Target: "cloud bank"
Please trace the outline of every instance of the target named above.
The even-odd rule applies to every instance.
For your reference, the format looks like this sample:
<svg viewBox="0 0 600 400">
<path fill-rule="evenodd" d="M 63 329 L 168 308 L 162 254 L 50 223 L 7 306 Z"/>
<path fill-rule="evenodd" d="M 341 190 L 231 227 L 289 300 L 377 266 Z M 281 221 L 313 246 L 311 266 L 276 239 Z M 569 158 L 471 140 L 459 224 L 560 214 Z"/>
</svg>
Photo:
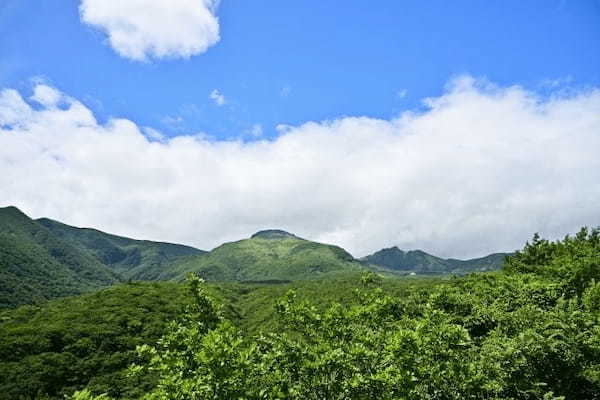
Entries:
<svg viewBox="0 0 600 400">
<path fill-rule="evenodd" d="M 219 23 L 215 13 L 219 0 L 135 0 L 117 1 L 95 0 L 81 0 L 79 11 L 82 22 L 106 32 L 110 46 L 121 56 L 138 61 L 144 61 L 150 58 L 185 58 L 202 53 L 219 41 Z"/>
<path fill-rule="evenodd" d="M 101 125 L 85 105 L 49 86 L 37 85 L 31 98 L 11 89 L 0 91 L 0 205 L 15 205 L 35 217 L 46 216 L 79 226 L 92 226 L 110 232 L 140 238 L 187 243 L 207 250 L 225 241 L 239 239 L 263 228 L 282 228 L 311 239 L 339 244 L 358 257 L 391 244 L 407 249 L 419 248 L 444 256 L 465 257 L 518 248 L 537 231 L 549 237 L 560 237 L 581 227 L 600 225 L 600 89 L 542 98 L 519 87 L 498 87 L 466 77 L 453 81 L 442 96 L 426 100 L 426 111 L 404 113 L 391 120 L 351 117 L 280 128 L 280 136 L 273 141 L 235 142 L 211 141 L 204 136 L 181 136 L 169 139 L 125 119 L 113 119 Z"/>
</svg>

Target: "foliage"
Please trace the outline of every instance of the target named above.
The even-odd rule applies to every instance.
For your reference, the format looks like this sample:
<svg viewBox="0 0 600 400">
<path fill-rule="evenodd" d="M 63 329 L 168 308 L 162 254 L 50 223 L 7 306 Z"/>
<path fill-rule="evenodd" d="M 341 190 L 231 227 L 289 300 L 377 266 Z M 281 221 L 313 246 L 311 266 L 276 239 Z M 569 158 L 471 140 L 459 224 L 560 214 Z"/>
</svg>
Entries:
<svg viewBox="0 0 600 400">
<path fill-rule="evenodd" d="M 135 346 L 157 341 L 163 333 L 167 323 L 181 313 L 187 301 L 180 285 L 172 283 L 133 283 L 111 288 L 77 297 L 52 301 L 42 306 L 26 306 L 0 314 L 0 399 L 35 399 L 46 398 L 59 399 L 77 389 L 87 388 L 94 393 L 105 393 L 117 397 L 134 397 L 149 389 L 155 380 L 149 375 L 139 382 L 128 381 L 126 368 L 135 360 Z"/>
<path fill-rule="evenodd" d="M 110 400 L 109 396 L 107 394 L 103 394 L 96 396 L 93 395 L 89 390 L 85 389 L 84 390 L 75 392 L 70 398 L 72 400 Z"/>
<path fill-rule="evenodd" d="M 159 385 L 144 399 L 427 399 L 600 399 L 599 290 L 596 280 L 600 255 L 597 231 L 582 230 L 576 237 L 553 243 L 536 239 L 508 262 L 506 272 L 471 276 L 439 285 L 424 297 L 416 295 L 400 298 L 387 295 L 379 288 L 357 292 L 360 303 L 352 305 L 333 304 L 323 312 L 308 302 L 297 301 L 295 292 L 289 292 L 276 308 L 283 324 L 277 332 L 245 338 L 230 322 L 216 320 L 213 303 L 198 295 L 199 306 L 204 312 L 174 324 L 156 347 L 139 347 L 140 354 L 149 361 L 147 365 L 134 367 L 138 372 L 148 370 L 160 375 Z M 362 281 L 372 286 L 377 282 L 370 276 Z"/>
<path fill-rule="evenodd" d="M 184 311 L 194 296 L 185 296 L 184 285 L 167 282 L 151 283 L 129 283 L 84 296 L 51 301 L 40 306 L 25 306 L 12 310 L 7 310 L 0 314 L 0 399 L 62 399 L 64 395 L 85 387 L 93 394 L 107 393 L 116 398 L 133 398 L 139 393 L 152 388 L 156 381 L 151 375 L 132 380 L 127 377 L 126 368 L 135 358 L 135 345 L 155 344 L 171 320 L 181 320 L 194 313 Z M 358 301 L 352 293 L 359 285 L 359 275 L 349 275 L 337 280 L 303 281 L 286 284 L 250 284 L 234 283 L 206 284 L 206 289 L 220 306 L 222 316 L 239 328 L 241 334 L 248 337 L 262 331 L 278 331 L 280 323 L 273 310 L 277 302 L 290 288 L 296 290 L 298 300 L 312 299 L 317 309 L 325 309 L 329 303 L 337 301 L 346 303 Z M 403 296 L 414 290 L 421 291 L 440 280 L 426 279 L 384 279 L 381 283 L 382 290 L 394 296 Z"/>
<path fill-rule="evenodd" d="M 204 283 L 194 275 L 188 282 L 188 296 L 177 283 L 123 285 L 94 294 L 52 302 L 40 308 L 27 306 L 0 314 L 0 398 L 57 399 L 76 391 L 76 400 L 143 399 L 511 399 L 533 400 L 600 399 L 600 247 L 598 230 L 585 230 L 555 243 L 537 237 L 507 260 L 504 271 L 474 274 L 452 279 L 393 279 L 372 273 L 363 276 L 344 274 L 332 279 L 286 283 Z M 290 240 L 277 235 L 269 241 Z"/>
<path fill-rule="evenodd" d="M 161 279 L 171 279 L 182 280 L 188 272 L 194 272 L 210 281 L 239 281 L 275 279 L 286 280 L 320 279 L 346 273 L 364 270 L 363 266 L 344 250 L 338 247 L 314 242 L 298 238 L 290 234 L 285 235 L 261 234 L 248 239 L 224 244 L 204 255 L 189 257 L 173 264 L 161 274 Z"/>
<path fill-rule="evenodd" d="M 90 255 L 57 238 L 44 227 L 31 219 L 14 207 L 0 208 L 0 308 L 10 307 L 18 305 L 35 303 L 52 298 L 78 294 L 110 285 L 119 281 L 119 277 Z"/>
<path fill-rule="evenodd" d="M 88 252 L 102 263 L 121 275 L 124 279 L 147 280 L 155 280 L 166 266 L 178 259 L 186 256 L 202 254 L 206 252 L 187 246 L 167 243 L 137 240 L 109 234 L 91 228 L 78 228 L 45 218 L 36 220 L 59 238 L 84 252 Z"/>
</svg>

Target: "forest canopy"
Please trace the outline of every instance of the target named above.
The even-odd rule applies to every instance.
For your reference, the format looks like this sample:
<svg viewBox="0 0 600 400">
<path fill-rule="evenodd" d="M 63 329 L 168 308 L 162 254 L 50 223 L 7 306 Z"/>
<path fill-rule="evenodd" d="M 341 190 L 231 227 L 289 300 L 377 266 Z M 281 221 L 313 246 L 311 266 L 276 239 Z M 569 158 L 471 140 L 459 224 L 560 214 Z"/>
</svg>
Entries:
<svg viewBox="0 0 600 400">
<path fill-rule="evenodd" d="M 257 289 L 242 285 L 216 288 L 191 274 L 187 282 L 187 297 L 177 297 L 178 310 L 162 331 L 160 339 L 137 344 L 136 353 L 128 353 L 129 366 L 109 388 L 81 380 L 66 391 L 55 391 L 49 398 L 78 389 L 72 399 L 140 398 L 149 400 L 178 399 L 600 399 L 600 230 L 583 229 L 577 234 L 560 241 L 549 241 L 536 236 L 519 251 L 507 258 L 503 271 L 471 274 L 465 277 L 411 284 L 407 279 L 393 279 L 405 283 L 401 293 L 389 289 L 390 280 L 373 273 L 365 274 L 352 285 L 340 283 L 338 293 L 323 291 L 324 301 L 306 285 L 274 285 L 278 290 Z M 231 298 L 245 291 L 265 296 L 270 293 L 273 307 L 272 321 L 254 320 L 257 325 L 251 330 L 242 322 L 251 308 L 231 305 Z M 74 349 L 67 349 L 53 364 L 69 363 L 78 357 Z M 15 323 L 13 314 L 5 313 L 12 320 L 1 325 L 2 334 L 15 342 L 5 326 Z M 39 398 L 23 390 L 19 398 Z M 109 358 L 109 353 L 97 353 Z"/>
</svg>

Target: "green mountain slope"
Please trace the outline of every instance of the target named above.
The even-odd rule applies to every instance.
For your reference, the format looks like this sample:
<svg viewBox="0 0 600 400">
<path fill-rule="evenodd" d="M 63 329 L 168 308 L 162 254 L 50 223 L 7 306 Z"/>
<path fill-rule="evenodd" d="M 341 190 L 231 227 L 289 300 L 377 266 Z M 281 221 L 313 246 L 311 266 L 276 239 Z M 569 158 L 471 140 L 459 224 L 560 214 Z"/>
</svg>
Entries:
<svg viewBox="0 0 600 400">
<path fill-rule="evenodd" d="M 407 251 L 407 252 L 401 250 L 396 247 L 383 249 L 361 259 L 365 263 L 385 269 L 400 272 L 413 272 L 421 274 L 450 274 L 448 273 L 460 274 L 478 271 L 496 270 L 501 268 L 507 253 L 495 253 L 484 257 L 467 260 L 445 259 L 434 256 L 420 250 Z"/>
<path fill-rule="evenodd" d="M 126 369 L 135 358 L 135 345 L 152 343 L 158 339 L 167 323 L 182 310 L 185 295 L 178 284 L 163 282 L 124 284 L 80 296 L 51 301 L 38 306 L 25 306 L 0 313 L 0 399 L 65 399 L 64 394 L 68 394 L 88 383 L 100 391 L 109 391 L 114 395 L 141 393 L 152 383 L 152 379 L 139 385 L 125 386 Z"/>
<path fill-rule="evenodd" d="M 47 218 L 43 218 L 36 221 L 48 229 L 56 236 L 83 251 L 89 252 L 105 265 L 127 279 L 144 280 L 156 280 L 167 265 L 182 257 L 202 254 L 206 252 L 192 247 L 176 244 L 139 240 L 108 234 L 94 229 L 73 227 Z"/>
<path fill-rule="evenodd" d="M 108 393 L 116 398 L 131 399 L 138 398 L 156 385 L 154 376 L 145 376 L 141 379 L 127 379 L 127 368 L 133 361 L 140 361 L 135 352 L 136 345 L 155 344 L 168 324 L 179 316 L 192 299 L 187 285 L 171 282 L 135 282 L 122 284 L 84 295 L 50 301 L 39 306 L 23 306 L 16 309 L 0 311 L 0 400 L 29 399 L 64 399 L 64 395 L 87 386 L 96 393 Z M 223 308 L 223 315 L 247 334 L 276 331 L 280 321 L 275 310 L 276 303 L 292 288 L 297 292 L 299 299 L 313 301 L 322 309 L 335 300 L 344 304 L 355 304 L 360 301 L 353 290 L 363 287 L 359 274 L 348 274 L 332 283 L 328 280 L 299 281 L 282 284 L 256 284 L 228 283 L 208 284 L 204 287 Z M 417 289 L 424 290 L 443 281 L 429 278 L 387 279 L 380 283 L 385 293 L 404 298 Z"/>
<path fill-rule="evenodd" d="M 349 387 L 348 399 L 384 398 L 397 390 L 403 398 L 577 399 L 600 400 L 600 352 L 598 341 L 600 306 L 600 231 L 583 231 L 559 243 L 536 238 L 508 259 L 502 271 L 459 277 L 407 277 L 399 279 L 379 278 L 373 275 L 346 274 L 335 280 L 307 280 L 281 284 L 266 284 L 230 282 L 201 285 L 201 290 L 189 293 L 186 286 L 171 282 L 137 282 L 118 285 L 93 293 L 10 310 L 0 310 L 0 400 L 27 399 L 58 400 L 85 386 L 94 396 L 105 392 L 113 399 L 134 399 L 146 396 L 162 384 L 181 398 L 193 398 L 196 381 L 221 391 L 201 398 L 288 398 L 288 387 L 304 391 L 294 398 L 334 398 Z M 131 376 L 126 370 L 132 361 L 141 366 L 150 360 L 133 352 L 137 345 L 152 344 L 155 350 L 145 353 L 149 358 L 167 360 L 160 369 L 139 369 L 141 375 Z M 221 305 L 226 322 L 204 333 L 202 314 L 212 304 Z M 303 240 L 297 238 L 258 234 L 253 240 Z M 323 395 L 313 396 L 316 388 L 326 388 L 337 385 Z M 368 378 L 355 386 L 357 371 Z M 211 294 L 212 301 L 201 293 Z M 168 335 L 156 344 L 163 333 Z"/>
<path fill-rule="evenodd" d="M 112 284 L 119 281 L 118 275 L 106 267 L 91 255 L 59 239 L 43 226 L 31 219 L 14 207 L 0 208 L 0 308 L 35 302 L 62 296 L 78 294 Z"/>
<path fill-rule="evenodd" d="M 268 230 L 256 233 L 251 238 L 224 244 L 203 255 L 189 257 L 177 262 L 160 276 L 163 279 L 182 280 L 187 272 L 197 272 L 205 279 L 215 281 L 249 281 L 272 280 L 295 280 L 314 279 L 363 270 L 365 268 L 342 248 L 336 246 L 318 243 L 299 238 L 287 232 L 275 230 Z"/>
<path fill-rule="evenodd" d="M 495 253 L 479 258 L 466 260 L 446 259 L 445 262 L 453 266 L 455 270 L 461 270 L 466 272 L 498 270 L 502 267 L 507 256 L 514 254 L 512 253 Z"/>
</svg>

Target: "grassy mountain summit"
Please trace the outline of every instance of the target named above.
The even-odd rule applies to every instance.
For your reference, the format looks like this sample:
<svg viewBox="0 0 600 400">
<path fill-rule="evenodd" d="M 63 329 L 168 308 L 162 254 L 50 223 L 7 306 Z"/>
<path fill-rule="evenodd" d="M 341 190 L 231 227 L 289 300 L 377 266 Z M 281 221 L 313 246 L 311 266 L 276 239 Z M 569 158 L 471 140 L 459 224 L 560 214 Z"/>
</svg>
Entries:
<svg viewBox="0 0 600 400">
<path fill-rule="evenodd" d="M 275 229 L 269 229 L 263 230 L 257 232 L 251 236 L 251 239 L 255 238 L 266 239 L 275 239 L 273 240 L 279 239 L 292 238 L 301 239 L 295 235 L 290 233 L 283 230 Z"/>
<path fill-rule="evenodd" d="M 78 294 L 110 285 L 119 281 L 119 276 L 101 263 L 95 257 L 56 237 L 47 228 L 30 218 L 15 207 L 0 208 L 0 307 L 4 307 L 30 303 L 57 297 Z"/>
<path fill-rule="evenodd" d="M 501 268 L 507 253 L 495 253 L 484 257 L 466 260 L 450 259 L 445 259 L 437 257 L 420 250 L 403 251 L 396 246 L 383 249 L 361 259 L 365 263 L 393 271 L 412 272 L 423 274 L 432 274 L 465 273 L 479 271 L 496 270 Z"/>
<path fill-rule="evenodd" d="M 287 280 L 316 279 L 349 272 L 356 272 L 365 268 L 343 249 L 337 246 L 318 243 L 303 239 L 284 231 L 278 230 L 267 230 L 258 232 L 247 239 L 224 244 L 205 254 L 187 258 L 175 263 L 171 269 L 160 277 L 164 279 L 181 279 L 189 272 L 196 272 L 206 279 L 216 281 Z"/>
<path fill-rule="evenodd" d="M 157 279 L 165 267 L 181 257 L 203 254 L 204 251 L 188 246 L 176 244 L 131 239 L 106 233 L 95 229 L 74 227 L 46 218 L 42 218 L 36 221 L 46 227 L 59 238 L 84 251 L 88 252 L 104 264 L 127 279 L 144 280 L 153 280 Z"/>
</svg>

